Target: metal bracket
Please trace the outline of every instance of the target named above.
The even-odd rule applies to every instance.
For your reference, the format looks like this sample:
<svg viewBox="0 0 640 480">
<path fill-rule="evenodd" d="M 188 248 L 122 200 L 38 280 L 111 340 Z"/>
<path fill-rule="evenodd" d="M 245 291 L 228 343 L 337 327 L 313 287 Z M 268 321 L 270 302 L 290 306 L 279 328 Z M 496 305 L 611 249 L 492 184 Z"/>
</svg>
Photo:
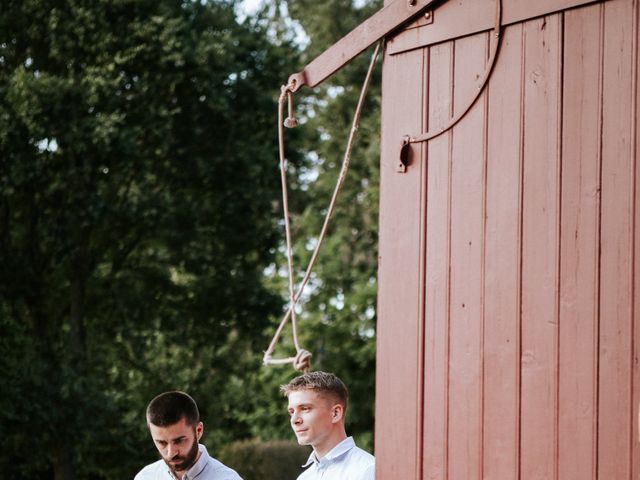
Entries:
<svg viewBox="0 0 640 480">
<path fill-rule="evenodd" d="M 424 17 L 426 21 L 425 24 L 429 24 L 433 23 L 433 12 L 431 11 L 427 11 L 426 13 L 425 11 Z"/>
<path fill-rule="evenodd" d="M 491 45 L 490 53 L 484 75 L 480 79 L 475 95 L 471 101 L 459 112 L 455 115 L 444 125 L 429 129 L 428 131 L 419 135 L 415 136 L 404 135 L 401 142 L 397 172 L 404 173 L 410 160 L 410 144 L 415 143 L 426 142 L 438 136 L 454 127 L 472 108 L 486 87 L 496 62 L 500 50 L 502 35 L 501 36 L 502 22 L 502 4 L 503 0 L 495 0 L 496 5 L 495 16 L 495 22 L 493 33 L 490 37 Z"/>
<path fill-rule="evenodd" d="M 406 25 L 405 30 L 406 31 L 426 26 L 434 23 L 434 10 L 428 9 L 418 16 L 413 22 Z M 393 42 L 392 38 L 389 42 Z"/>
</svg>

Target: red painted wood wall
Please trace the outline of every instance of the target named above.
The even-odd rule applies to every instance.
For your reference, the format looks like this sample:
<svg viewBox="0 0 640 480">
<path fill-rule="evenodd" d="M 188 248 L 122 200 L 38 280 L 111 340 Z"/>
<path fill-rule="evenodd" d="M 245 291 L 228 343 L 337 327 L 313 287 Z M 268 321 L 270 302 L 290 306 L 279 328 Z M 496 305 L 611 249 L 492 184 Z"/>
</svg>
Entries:
<svg viewBox="0 0 640 480">
<path fill-rule="evenodd" d="M 498 59 L 487 86 L 470 112 L 452 129 L 430 142 L 412 145 L 412 161 L 406 173 L 396 173 L 401 136 L 416 135 L 448 120 L 471 99 L 487 64 L 495 0 L 449 0 L 441 3 L 428 21 L 424 18 L 387 41 L 383 70 L 379 288 L 376 429 L 377 478 L 387 480 L 553 479 L 568 480 L 619 480 L 640 478 L 638 431 L 640 325 L 635 322 L 640 304 L 640 172 L 636 161 L 640 140 L 639 23 L 640 0 L 503 0 L 503 37 Z"/>
</svg>

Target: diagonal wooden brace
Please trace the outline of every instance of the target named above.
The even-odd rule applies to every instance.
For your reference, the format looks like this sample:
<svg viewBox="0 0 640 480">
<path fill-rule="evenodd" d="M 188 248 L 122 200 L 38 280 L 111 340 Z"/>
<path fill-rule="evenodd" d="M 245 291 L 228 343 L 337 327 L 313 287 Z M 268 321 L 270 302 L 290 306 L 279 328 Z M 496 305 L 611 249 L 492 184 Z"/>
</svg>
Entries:
<svg viewBox="0 0 640 480">
<path fill-rule="evenodd" d="M 288 88 L 291 92 L 295 92 L 303 86 L 314 87 L 333 74 L 373 44 L 391 33 L 421 13 L 428 7 L 438 3 L 438 0 L 396 0 L 378 11 L 317 57 L 300 72 L 292 74 L 288 81 Z"/>
</svg>

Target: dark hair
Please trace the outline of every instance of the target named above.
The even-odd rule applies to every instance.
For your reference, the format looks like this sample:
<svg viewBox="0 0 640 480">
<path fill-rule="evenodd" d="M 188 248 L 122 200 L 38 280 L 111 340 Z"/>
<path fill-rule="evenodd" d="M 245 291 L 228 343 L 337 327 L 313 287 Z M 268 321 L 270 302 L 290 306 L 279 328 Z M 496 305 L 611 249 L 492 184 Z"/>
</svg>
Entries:
<svg viewBox="0 0 640 480">
<path fill-rule="evenodd" d="M 329 395 L 342 404 L 345 411 L 346 411 L 348 400 L 348 390 L 344 383 L 334 374 L 320 371 L 303 374 L 297 377 L 292 380 L 287 384 L 280 387 L 281 392 L 288 397 L 291 392 L 303 390 L 312 390 L 322 394 Z"/>
<path fill-rule="evenodd" d="M 197 405 L 193 398 L 184 392 L 178 391 L 169 391 L 156 396 L 149 404 L 146 411 L 147 422 L 154 425 L 163 427 L 175 424 L 184 418 L 187 424 L 191 426 L 195 426 L 200 421 L 200 417 Z"/>
</svg>

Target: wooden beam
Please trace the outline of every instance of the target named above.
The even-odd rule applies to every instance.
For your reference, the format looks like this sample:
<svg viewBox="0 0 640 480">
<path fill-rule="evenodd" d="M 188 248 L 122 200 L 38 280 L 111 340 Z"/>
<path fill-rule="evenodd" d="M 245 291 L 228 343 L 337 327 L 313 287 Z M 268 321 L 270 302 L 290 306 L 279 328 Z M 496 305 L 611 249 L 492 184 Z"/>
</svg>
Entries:
<svg viewBox="0 0 640 480">
<path fill-rule="evenodd" d="M 374 14 L 309 63 L 301 72 L 295 73 L 289 77 L 288 86 L 293 93 L 303 86 L 315 87 L 327 78 L 332 75 L 370 46 L 413 19 L 427 8 L 439 2 L 438 0 L 395 0 Z"/>
</svg>

